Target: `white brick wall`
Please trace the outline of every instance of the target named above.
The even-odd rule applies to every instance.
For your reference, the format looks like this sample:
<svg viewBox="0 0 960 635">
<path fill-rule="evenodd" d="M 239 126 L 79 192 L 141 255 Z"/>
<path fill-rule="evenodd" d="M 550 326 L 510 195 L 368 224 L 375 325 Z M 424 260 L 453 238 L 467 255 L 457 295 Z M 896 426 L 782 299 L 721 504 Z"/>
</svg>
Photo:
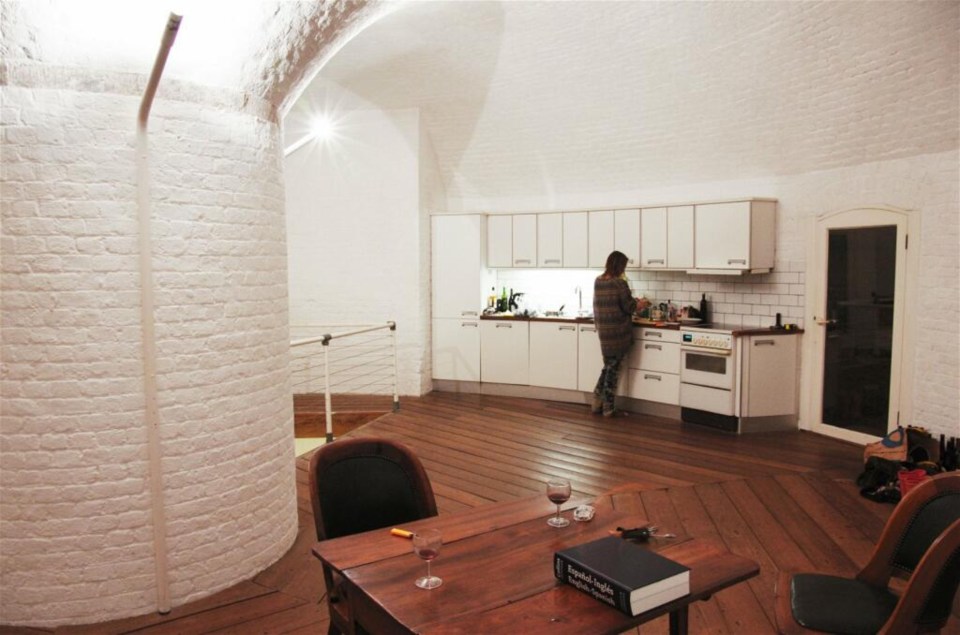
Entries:
<svg viewBox="0 0 960 635">
<path fill-rule="evenodd" d="M 0 554 L 0 614 L 4 623 L 42 626 L 92 622 L 156 611 L 156 600 L 141 366 L 134 143 L 138 95 L 77 92 L 40 73 L 27 77 L 29 87 L 3 86 L 0 213 L 2 217 L 2 354 L 3 434 L 0 449 Z M 158 100 L 150 126 L 160 428 L 172 602 L 179 605 L 247 579 L 277 560 L 292 545 L 297 529 L 291 401 L 287 375 L 288 340 L 283 195 L 276 124 L 201 104 Z"/>
</svg>

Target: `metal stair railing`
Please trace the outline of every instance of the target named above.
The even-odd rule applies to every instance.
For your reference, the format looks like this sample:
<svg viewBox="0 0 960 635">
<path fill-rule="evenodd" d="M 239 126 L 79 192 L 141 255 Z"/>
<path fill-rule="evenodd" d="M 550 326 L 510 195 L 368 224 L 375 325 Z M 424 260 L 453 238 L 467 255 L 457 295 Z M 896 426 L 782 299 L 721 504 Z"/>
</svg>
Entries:
<svg viewBox="0 0 960 635">
<path fill-rule="evenodd" d="M 291 326 L 291 381 L 294 394 L 311 393 L 321 386 L 324 394 L 326 433 L 326 442 L 333 442 L 333 414 L 331 397 L 335 389 L 338 394 L 363 395 L 379 395 L 392 394 L 394 411 L 399 410 L 396 324 L 391 321 L 383 325 Z"/>
</svg>

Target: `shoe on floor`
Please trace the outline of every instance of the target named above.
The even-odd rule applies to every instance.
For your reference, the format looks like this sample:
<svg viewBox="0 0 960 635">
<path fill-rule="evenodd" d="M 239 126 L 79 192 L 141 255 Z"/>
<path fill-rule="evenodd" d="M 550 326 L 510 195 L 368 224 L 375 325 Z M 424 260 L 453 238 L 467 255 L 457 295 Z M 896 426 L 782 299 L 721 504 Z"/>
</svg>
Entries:
<svg viewBox="0 0 960 635">
<path fill-rule="evenodd" d="M 615 418 L 626 417 L 630 413 L 620 410 L 610 410 L 606 411 L 603 411 L 603 417 L 608 418 Z"/>
</svg>

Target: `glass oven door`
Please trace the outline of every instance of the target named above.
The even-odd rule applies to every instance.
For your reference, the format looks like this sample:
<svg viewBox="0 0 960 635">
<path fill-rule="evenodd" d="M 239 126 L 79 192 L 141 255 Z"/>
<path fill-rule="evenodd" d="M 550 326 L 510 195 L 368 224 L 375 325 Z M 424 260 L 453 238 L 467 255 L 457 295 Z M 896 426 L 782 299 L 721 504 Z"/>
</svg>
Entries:
<svg viewBox="0 0 960 635">
<path fill-rule="evenodd" d="M 681 348 L 681 362 L 680 381 L 684 383 L 727 390 L 733 390 L 735 386 L 735 357 L 731 351 L 709 351 L 693 348 Z"/>
</svg>

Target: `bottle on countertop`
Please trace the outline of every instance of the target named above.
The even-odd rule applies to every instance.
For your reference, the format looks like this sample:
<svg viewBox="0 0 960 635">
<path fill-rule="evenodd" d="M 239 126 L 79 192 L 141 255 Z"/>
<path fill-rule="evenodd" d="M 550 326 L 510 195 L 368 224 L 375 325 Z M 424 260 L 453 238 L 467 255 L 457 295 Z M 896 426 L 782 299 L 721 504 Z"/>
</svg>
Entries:
<svg viewBox="0 0 960 635">
<path fill-rule="evenodd" d="M 506 312 L 508 309 L 508 302 L 509 302 L 507 294 L 506 287 L 503 287 L 499 302 L 497 308 L 498 312 Z"/>
<path fill-rule="evenodd" d="M 495 308 L 497 298 L 495 290 L 495 287 L 491 287 L 491 292 L 487 299 L 487 307 L 491 309 Z"/>
<path fill-rule="evenodd" d="M 704 293 L 703 293 L 700 301 L 699 308 L 699 316 L 701 320 L 701 323 L 705 324 L 709 322 L 708 310 L 707 301 Z"/>
</svg>

